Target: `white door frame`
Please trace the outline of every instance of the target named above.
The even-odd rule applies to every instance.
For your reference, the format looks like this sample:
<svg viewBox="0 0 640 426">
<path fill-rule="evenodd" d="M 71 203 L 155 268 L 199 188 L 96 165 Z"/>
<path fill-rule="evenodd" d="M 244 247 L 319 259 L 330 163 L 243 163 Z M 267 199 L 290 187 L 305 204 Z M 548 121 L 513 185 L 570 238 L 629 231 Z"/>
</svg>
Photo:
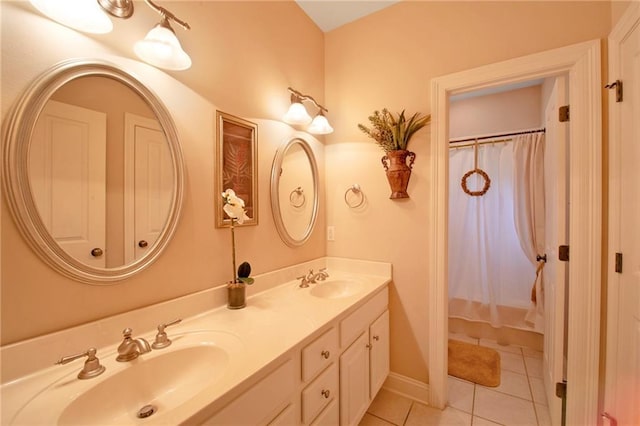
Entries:
<svg viewBox="0 0 640 426">
<path fill-rule="evenodd" d="M 609 212 L 608 260 L 609 268 L 607 276 L 607 309 L 606 362 L 604 412 L 615 413 L 615 405 L 618 389 L 616 381 L 616 368 L 618 341 L 618 313 L 620 274 L 616 273 L 612 265 L 615 265 L 615 254 L 620 248 L 620 233 L 621 225 L 619 211 L 622 205 L 621 196 L 620 173 L 621 139 L 620 135 L 622 126 L 619 105 L 615 101 L 615 90 L 611 90 L 609 94 Z M 621 77 L 622 62 L 620 44 L 628 37 L 640 20 L 640 3 L 632 3 L 612 31 L 608 39 L 608 51 L 609 73 L 611 81 Z"/>
<path fill-rule="evenodd" d="M 600 40 L 595 40 L 493 64 L 433 79 L 431 83 L 431 127 L 430 178 L 431 182 L 430 209 L 433 213 L 428 225 L 431 237 L 429 259 L 430 264 L 428 277 L 429 341 L 428 358 L 430 405 L 443 409 L 447 402 L 448 276 L 448 258 L 447 254 L 448 220 L 449 97 L 456 94 L 513 83 L 565 74 L 569 76 L 571 114 L 569 147 L 570 153 L 570 234 L 571 259 L 569 263 L 568 368 L 567 424 L 598 424 L 598 386 L 600 350 L 600 324 L 602 228 L 602 159 L 601 68 Z"/>
</svg>

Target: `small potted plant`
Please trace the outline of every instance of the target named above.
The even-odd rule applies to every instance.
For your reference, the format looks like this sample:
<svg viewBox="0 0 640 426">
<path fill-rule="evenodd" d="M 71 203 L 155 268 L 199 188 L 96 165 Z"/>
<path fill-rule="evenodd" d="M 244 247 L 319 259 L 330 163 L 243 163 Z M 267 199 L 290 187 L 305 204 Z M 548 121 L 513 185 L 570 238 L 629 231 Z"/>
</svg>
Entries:
<svg viewBox="0 0 640 426">
<path fill-rule="evenodd" d="M 231 189 L 227 189 L 222 194 L 224 203 L 223 210 L 231 220 L 232 254 L 233 278 L 227 285 L 228 295 L 228 302 L 227 307 L 230 309 L 240 309 L 246 307 L 246 290 L 245 285 L 253 284 L 254 279 L 250 277 L 251 267 L 248 262 L 244 262 L 236 269 L 235 241 L 234 226 L 236 221 L 241 225 L 248 217 L 244 208 L 244 202 L 241 198 L 236 196 L 235 192 Z"/>
<path fill-rule="evenodd" d="M 422 116 L 418 113 L 413 114 L 410 118 L 406 119 L 404 110 L 395 116 L 385 108 L 381 111 L 375 111 L 369 118 L 371 128 L 358 123 L 358 128 L 374 140 L 386 153 L 382 158 L 382 163 L 392 190 L 391 199 L 409 198 L 407 188 L 413 164 L 415 160 L 415 153 L 407 150 L 407 146 L 413 135 L 430 121 L 431 115 Z"/>
</svg>

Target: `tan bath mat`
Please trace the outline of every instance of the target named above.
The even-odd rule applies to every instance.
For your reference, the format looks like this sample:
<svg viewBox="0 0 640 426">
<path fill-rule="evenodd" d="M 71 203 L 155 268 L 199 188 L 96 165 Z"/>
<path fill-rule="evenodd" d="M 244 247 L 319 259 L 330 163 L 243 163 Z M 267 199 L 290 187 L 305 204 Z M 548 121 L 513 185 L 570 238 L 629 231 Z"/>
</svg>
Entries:
<svg viewBox="0 0 640 426">
<path fill-rule="evenodd" d="M 448 344 L 448 374 L 469 381 L 485 386 L 496 387 L 500 385 L 500 356 L 497 351 L 490 348 L 455 340 L 449 339 Z"/>
</svg>

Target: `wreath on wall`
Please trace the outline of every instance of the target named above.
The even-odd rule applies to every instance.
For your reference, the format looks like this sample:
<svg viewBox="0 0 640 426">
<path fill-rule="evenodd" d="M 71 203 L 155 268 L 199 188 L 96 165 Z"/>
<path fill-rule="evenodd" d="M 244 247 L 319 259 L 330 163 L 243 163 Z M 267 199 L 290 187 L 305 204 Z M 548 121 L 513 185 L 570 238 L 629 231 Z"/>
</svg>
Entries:
<svg viewBox="0 0 640 426">
<path fill-rule="evenodd" d="M 489 189 L 491 185 L 491 180 L 486 172 L 478 167 L 478 143 L 477 138 L 474 145 L 474 169 L 464 174 L 461 180 L 461 185 L 464 192 L 471 196 L 482 196 L 486 194 Z M 468 178 L 475 174 L 480 175 L 484 180 L 484 185 L 482 189 L 477 191 L 473 191 L 469 190 L 467 183 Z"/>
</svg>

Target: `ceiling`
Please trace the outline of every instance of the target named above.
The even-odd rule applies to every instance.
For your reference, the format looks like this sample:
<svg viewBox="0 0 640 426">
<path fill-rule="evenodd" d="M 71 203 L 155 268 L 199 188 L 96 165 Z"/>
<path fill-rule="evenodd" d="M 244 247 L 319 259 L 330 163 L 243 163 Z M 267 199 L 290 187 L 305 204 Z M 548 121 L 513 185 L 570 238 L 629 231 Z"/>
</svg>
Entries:
<svg viewBox="0 0 640 426">
<path fill-rule="evenodd" d="M 295 0 L 298 4 L 323 32 L 328 32 L 345 24 L 392 5 L 401 0 L 300 0 Z"/>
</svg>

